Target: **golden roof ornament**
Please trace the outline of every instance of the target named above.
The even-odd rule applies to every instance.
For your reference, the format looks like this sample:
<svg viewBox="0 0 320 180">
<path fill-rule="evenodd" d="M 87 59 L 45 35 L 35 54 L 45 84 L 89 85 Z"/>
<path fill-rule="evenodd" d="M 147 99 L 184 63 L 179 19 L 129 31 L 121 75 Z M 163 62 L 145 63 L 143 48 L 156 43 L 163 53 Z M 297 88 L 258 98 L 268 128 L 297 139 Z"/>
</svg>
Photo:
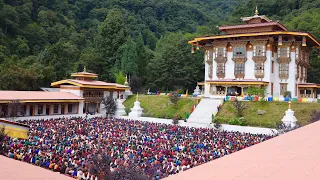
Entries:
<svg viewBox="0 0 320 180">
<path fill-rule="evenodd" d="M 291 109 L 291 101 L 289 101 L 288 104 L 289 104 L 289 108 L 287 109 Z"/>
<path fill-rule="evenodd" d="M 256 7 L 255 12 L 255 16 L 258 16 L 259 14 L 257 6 Z"/>
<path fill-rule="evenodd" d="M 137 91 L 136 100 L 137 102 L 138 100 L 138 93 Z"/>
<path fill-rule="evenodd" d="M 86 66 L 84 66 L 83 72 L 86 72 Z"/>
</svg>

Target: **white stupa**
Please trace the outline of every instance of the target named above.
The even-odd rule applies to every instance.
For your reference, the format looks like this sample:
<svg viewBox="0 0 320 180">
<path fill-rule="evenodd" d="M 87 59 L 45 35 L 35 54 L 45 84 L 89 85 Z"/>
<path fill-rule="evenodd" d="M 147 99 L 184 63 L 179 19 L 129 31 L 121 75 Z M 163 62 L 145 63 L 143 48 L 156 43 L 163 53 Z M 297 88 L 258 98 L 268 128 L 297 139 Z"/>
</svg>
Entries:
<svg viewBox="0 0 320 180">
<path fill-rule="evenodd" d="M 285 126 L 289 128 L 294 128 L 296 125 L 297 120 L 295 116 L 294 115 L 294 111 L 292 111 L 291 107 L 291 103 L 289 100 L 289 107 L 287 111 L 286 110 L 285 115 L 282 120 L 282 121 Z"/>
<path fill-rule="evenodd" d="M 127 90 L 126 88 L 125 93 L 126 97 L 132 95 L 132 91 L 131 90 Z M 127 76 L 126 77 L 124 85 L 126 86 L 129 86 L 129 84 Z"/>
<path fill-rule="evenodd" d="M 125 107 L 122 103 L 124 102 L 121 100 L 121 96 L 119 93 L 119 98 L 117 100 L 117 109 L 115 113 L 116 116 L 119 116 L 126 115 L 125 108 Z"/>
<path fill-rule="evenodd" d="M 138 94 L 137 92 L 136 101 L 134 102 L 134 106 L 135 107 L 131 108 L 131 112 L 129 113 L 129 117 L 141 117 L 143 113 L 143 108 L 141 108 L 140 103 L 138 100 Z"/>
<path fill-rule="evenodd" d="M 196 90 L 195 88 L 193 95 L 201 95 L 201 91 L 199 87 L 200 86 L 196 86 Z"/>
</svg>

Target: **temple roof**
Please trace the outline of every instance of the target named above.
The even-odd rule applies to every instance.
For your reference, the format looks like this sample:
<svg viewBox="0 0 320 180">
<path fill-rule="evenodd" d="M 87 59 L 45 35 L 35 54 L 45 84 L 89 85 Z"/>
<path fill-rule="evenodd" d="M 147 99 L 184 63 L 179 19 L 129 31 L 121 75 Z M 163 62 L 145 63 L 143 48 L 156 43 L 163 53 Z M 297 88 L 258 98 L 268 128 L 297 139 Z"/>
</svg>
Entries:
<svg viewBox="0 0 320 180">
<path fill-rule="evenodd" d="M 262 32 L 250 33 L 230 34 L 225 34 L 209 36 L 197 37 L 195 39 L 188 42 L 190 44 L 202 46 L 204 46 L 208 43 L 210 43 L 215 40 L 221 39 L 225 39 L 237 37 L 247 37 L 264 36 L 283 35 L 290 35 L 299 37 L 306 36 L 307 38 L 307 45 L 308 43 L 311 47 L 314 46 L 318 47 L 320 46 L 320 42 L 314 37 L 310 33 L 306 32 L 288 31 L 276 31 L 272 32 Z"/>
<path fill-rule="evenodd" d="M 83 72 L 72 73 L 71 76 L 76 78 L 74 79 L 68 79 L 62 80 L 55 82 L 51 83 L 51 86 L 54 87 L 60 87 L 60 85 L 72 85 L 83 88 L 87 88 L 106 89 L 125 90 L 130 89 L 130 87 L 128 86 L 123 85 L 115 83 L 111 83 L 95 80 L 92 79 L 98 77 L 98 74 L 92 73 L 90 73 L 86 71 L 86 67 L 85 66 Z"/>
<path fill-rule="evenodd" d="M 115 83 L 109 83 L 101 81 L 93 81 L 95 80 L 89 81 L 85 80 L 69 79 L 65 79 L 67 80 L 63 80 L 56 82 L 51 83 L 51 86 L 55 87 L 59 87 L 60 85 L 67 84 L 71 84 L 79 87 L 92 88 L 112 89 L 130 89 L 130 87 L 128 86 L 123 85 Z"/>
<path fill-rule="evenodd" d="M 21 102 L 28 102 L 30 101 L 35 102 L 39 101 L 43 102 L 66 101 L 72 101 L 76 102 L 84 100 L 84 99 L 71 93 L 67 92 L 54 92 L 34 91 L 0 91 L 0 102 L 8 102 L 16 100 L 18 100 Z"/>
<path fill-rule="evenodd" d="M 225 31 L 231 29 L 236 29 L 253 28 L 260 27 L 273 26 L 278 27 L 279 30 L 288 31 L 288 29 L 284 26 L 278 22 L 264 22 L 262 23 L 256 23 L 244 24 L 228 26 L 220 26 L 219 29 L 221 31 Z"/>
<path fill-rule="evenodd" d="M 237 41 L 241 40 L 245 41 L 249 41 L 248 39 L 252 40 L 260 38 L 259 35 L 264 40 L 269 40 L 273 38 L 278 35 L 283 35 L 289 38 L 293 38 L 296 42 L 302 42 L 302 40 L 305 36 L 307 41 L 306 44 L 311 47 L 320 47 L 320 42 L 308 32 L 302 32 L 290 31 L 283 25 L 277 21 L 274 22 L 265 16 L 259 14 L 257 7 L 253 16 L 241 18 L 244 23 L 245 24 L 222 26 L 219 27 L 219 30 L 225 32 L 225 34 L 215 35 L 212 36 L 198 37 L 193 40 L 187 43 L 197 46 L 212 46 L 213 43 L 217 41 Z"/>
</svg>

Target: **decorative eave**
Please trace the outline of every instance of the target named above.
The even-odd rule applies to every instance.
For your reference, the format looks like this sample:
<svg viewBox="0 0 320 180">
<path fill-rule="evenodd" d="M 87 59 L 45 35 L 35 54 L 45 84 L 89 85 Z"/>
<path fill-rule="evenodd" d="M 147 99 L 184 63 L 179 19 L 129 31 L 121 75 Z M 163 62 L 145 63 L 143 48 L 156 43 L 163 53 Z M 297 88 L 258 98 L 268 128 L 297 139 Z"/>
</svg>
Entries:
<svg viewBox="0 0 320 180">
<path fill-rule="evenodd" d="M 316 47 L 320 47 L 320 42 L 308 32 L 303 32 L 285 31 L 276 31 L 274 32 L 270 32 L 252 33 L 235 34 L 219 35 L 212 36 L 198 37 L 193 40 L 189 41 L 188 42 L 188 43 L 195 46 L 198 45 L 202 47 L 201 42 L 204 41 L 213 40 L 217 40 L 229 38 L 242 37 L 252 37 L 261 36 L 280 35 L 286 35 L 301 36 L 305 36 L 309 38 L 309 39 L 313 41 Z"/>
<path fill-rule="evenodd" d="M 91 85 L 81 84 L 68 79 L 67 80 L 63 80 L 51 83 L 51 86 L 54 87 L 58 87 L 63 84 L 69 84 L 83 88 L 87 88 L 102 89 L 107 89 L 124 90 L 130 90 L 130 87 L 124 86 L 117 86 L 117 84 L 103 85 Z"/>
<path fill-rule="evenodd" d="M 208 80 L 204 83 L 210 84 L 221 85 L 263 85 L 267 86 L 269 83 L 270 82 L 262 81 L 254 81 L 238 80 L 234 80 L 230 81 L 226 80 Z"/>
</svg>

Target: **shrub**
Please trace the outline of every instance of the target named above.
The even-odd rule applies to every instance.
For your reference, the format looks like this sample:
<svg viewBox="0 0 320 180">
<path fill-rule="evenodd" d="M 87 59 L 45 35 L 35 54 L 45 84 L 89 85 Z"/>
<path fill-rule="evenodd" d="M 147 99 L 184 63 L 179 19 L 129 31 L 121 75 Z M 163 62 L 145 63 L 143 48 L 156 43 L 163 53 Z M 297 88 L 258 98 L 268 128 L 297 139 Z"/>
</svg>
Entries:
<svg viewBox="0 0 320 180">
<path fill-rule="evenodd" d="M 180 99 L 180 98 L 177 93 L 173 93 L 171 97 L 170 95 L 170 99 L 171 103 L 173 103 L 176 110 L 178 102 Z"/>
<path fill-rule="evenodd" d="M 284 97 L 291 98 L 291 91 L 287 91 L 285 92 L 284 93 Z"/>
<path fill-rule="evenodd" d="M 125 110 L 125 111 L 128 116 L 131 111 L 131 108 L 130 107 L 126 107 Z"/>
<path fill-rule="evenodd" d="M 232 118 L 234 119 L 230 119 L 228 122 L 228 124 L 233 125 L 247 126 L 247 123 L 246 123 L 244 118 Z"/>
<path fill-rule="evenodd" d="M 177 125 L 179 124 L 179 120 L 182 119 L 178 116 L 175 116 L 172 120 L 172 124 Z"/>
<path fill-rule="evenodd" d="M 114 74 L 116 81 L 116 83 L 124 85 L 126 80 L 126 76 L 124 75 L 122 71 L 118 71 L 120 72 Z"/>
<path fill-rule="evenodd" d="M 236 110 L 236 114 L 238 117 L 242 117 L 243 115 L 244 110 L 247 108 L 243 101 L 238 101 L 236 98 L 234 102 L 233 105 L 234 103 L 234 107 Z"/>
<path fill-rule="evenodd" d="M 251 96 L 255 96 L 253 95 L 259 96 L 264 98 L 265 97 L 265 93 L 266 89 L 267 88 L 263 87 L 249 86 L 247 90 L 247 94 Z"/>
<path fill-rule="evenodd" d="M 182 89 L 178 89 L 177 92 L 179 94 L 184 94 L 184 90 Z"/>
</svg>

